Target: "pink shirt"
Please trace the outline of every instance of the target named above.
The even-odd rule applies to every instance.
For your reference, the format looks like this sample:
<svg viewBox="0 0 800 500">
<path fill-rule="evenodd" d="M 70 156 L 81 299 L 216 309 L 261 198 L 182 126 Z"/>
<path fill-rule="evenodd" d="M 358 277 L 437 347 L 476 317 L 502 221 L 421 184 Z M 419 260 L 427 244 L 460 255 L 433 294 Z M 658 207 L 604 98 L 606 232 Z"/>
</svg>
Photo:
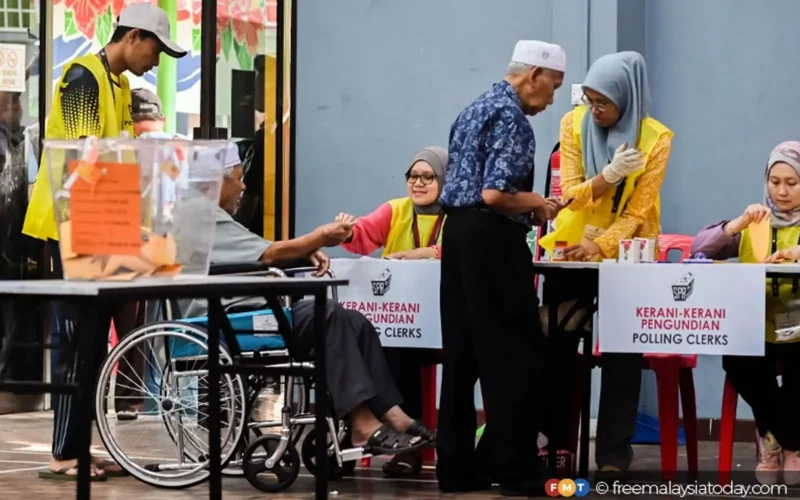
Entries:
<svg viewBox="0 0 800 500">
<path fill-rule="evenodd" d="M 391 227 L 393 212 L 391 204 L 387 202 L 382 204 L 374 211 L 368 215 L 360 218 L 353 227 L 353 235 L 350 241 L 342 244 L 342 247 L 348 252 L 360 255 L 368 255 L 385 246 Z M 441 245 L 435 245 L 439 255 L 441 258 Z"/>
</svg>

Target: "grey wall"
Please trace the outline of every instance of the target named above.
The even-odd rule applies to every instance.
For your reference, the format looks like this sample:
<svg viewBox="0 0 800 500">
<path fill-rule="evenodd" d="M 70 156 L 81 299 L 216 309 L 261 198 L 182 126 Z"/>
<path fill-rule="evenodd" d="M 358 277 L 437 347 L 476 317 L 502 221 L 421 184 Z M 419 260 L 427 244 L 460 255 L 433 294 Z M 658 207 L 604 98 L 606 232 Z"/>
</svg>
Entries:
<svg viewBox="0 0 800 500">
<path fill-rule="evenodd" d="M 653 115 L 676 132 L 668 172 L 662 192 L 662 220 L 664 232 L 694 234 L 704 225 L 739 215 L 747 204 L 761 202 L 765 162 L 771 149 L 783 140 L 800 139 L 800 122 L 796 119 L 800 96 L 796 90 L 800 75 L 797 53 L 797 20 L 800 15 L 800 2 L 789 0 L 756 1 L 752 0 L 647 0 L 647 60 L 653 100 Z M 719 415 L 724 377 L 718 357 L 701 357 L 695 375 L 699 417 L 713 417 Z M 655 390 L 649 385 L 644 402 L 649 412 L 655 414 Z M 739 418 L 752 418 L 749 406 L 739 403 Z"/>
<path fill-rule="evenodd" d="M 520 38 L 552 39 L 550 1 L 504 0 L 505 9 L 492 8 L 485 2 L 470 0 L 351 0 L 334 2 L 316 0 L 298 2 L 298 28 L 297 217 L 296 230 L 299 234 L 331 219 L 342 210 L 364 215 L 392 197 L 405 195 L 404 174 L 413 155 L 422 147 L 433 144 L 447 146 L 450 125 L 461 109 L 503 76 L 515 43 Z M 540 177 L 546 164 L 546 152 L 554 142 L 554 132 L 546 127 L 538 127 Z"/>
<path fill-rule="evenodd" d="M 551 108 L 532 120 L 538 142 L 536 190 L 543 190 L 547 155 L 557 139 L 559 118 L 570 109 L 569 84 L 581 82 L 590 61 L 615 50 L 638 50 L 646 55 L 653 100 L 653 115 L 675 131 L 671 160 L 662 194 L 663 232 L 693 234 L 705 224 L 737 215 L 747 204 L 761 200 L 763 166 L 770 149 L 780 141 L 800 138 L 797 85 L 800 69 L 795 52 L 800 3 L 795 0 L 703 0 L 590 0 L 501 0 L 495 8 L 479 0 L 350 0 L 343 2 L 311 0 L 298 3 L 297 234 L 305 233 L 343 211 L 364 215 L 387 199 L 404 194 L 402 175 L 416 150 L 428 144 L 447 144 L 449 128 L 459 111 L 494 82 L 501 79 L 516 40 L 526 37 L 559 42 L 567 51 L 568 69 L 564 85 Z M 719 358 L 704 357 L 695 372 L 699 417 L 718 417 L 723 379 Z M 650 414 L 658 415 L 652 374 L 645 374 L 641 407 Z M 750 418 L 749 408 L 740 404 L 740 418 Z"/>
</svg>

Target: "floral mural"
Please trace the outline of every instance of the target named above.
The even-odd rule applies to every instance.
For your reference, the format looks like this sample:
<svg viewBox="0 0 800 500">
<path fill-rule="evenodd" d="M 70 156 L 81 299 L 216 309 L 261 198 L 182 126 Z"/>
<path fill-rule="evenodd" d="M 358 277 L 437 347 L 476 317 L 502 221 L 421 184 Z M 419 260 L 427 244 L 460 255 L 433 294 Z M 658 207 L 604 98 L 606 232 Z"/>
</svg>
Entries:
<svg viewBox="0 0 800 500">
<path fill-rule="evenodd" d="M 220 116 L 229 113 L 230 103 L 230 77 L 232 69 L 253 70 L 254 55 L 274 52 L 277 23 L 277 0 L 216 0 L 217 37 L 215 50 L 217 55 L 217 86 L 220 90 L 217 96 L 217 106 Z M 64 64 L 73 59 L 98 50 L 110 40 L 113 32 L 114 21 L 125 6 L 133 3 L 150 2 L 157 6 L 159 0 L 53 0 L 53 53 L 54 63 L 53 78 L 54 84 L 60 77 Z M 189 55 L 177 61 L 177 110 L 184 113 L 199 114 L 199 99 L 201 32 L 201 0 L 177 0 L 177 24 L 173 38 L 181 46 L 190 51 Z M 132 85 L 155 89 L 158 67 L 141 77 L 129 75 Z"/>
<path fill-rule="evenodd" d="M 276 26 L 277 18 L 277 5 L 275 1 L 257 0 L 217 0 L 217 36 L 216 53 L 227 59 L 235 58 L 241 69 L 252 69 L 252 60 L 259 48 L 259 33 L 266 28 Z M 158 0 L 54 0 L 54 5 L 64 4 L 65 9 L 63 38 L 68 42 L 71 38 L 80 36 L 90 40 L 95 40 L 102 46 L 108 42 L 112 34 L 114 21 L 125 6 L 132 3 L 150 2 L 157 6 Z M 178 0 L 177 23 L 192 22 L 192 51 L 199 53 L 200 49 L 201 0 Z"/>
</svg>

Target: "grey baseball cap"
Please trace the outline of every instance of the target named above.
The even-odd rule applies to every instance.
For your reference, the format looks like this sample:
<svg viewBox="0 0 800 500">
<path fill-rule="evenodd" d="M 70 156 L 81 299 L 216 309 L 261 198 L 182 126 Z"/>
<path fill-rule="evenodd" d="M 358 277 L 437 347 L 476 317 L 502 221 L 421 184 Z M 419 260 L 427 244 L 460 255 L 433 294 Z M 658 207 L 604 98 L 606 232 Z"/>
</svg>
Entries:
<svg viewBox="0 0 800 500">
<path fill-rule="evenodd" d="M 153 33 L 160 40 L 164 52 L 168 55 L 174 58 L 181 58 L 188 53 L 171 40 L 169 21 L 166 12 L 162 9 L 148 2 L 149 3 L 137 3 L 129 5 L 121 12 L 118 20 L 117 27 L 125 27 L 139 29 Z"/>
<path fill-rule="evenodd" d="M 140 88 L 132 90 L 132 96 L 131 111 L 132 117 L 135 121 L 140 117 L 144 116 L 153 117 L 163 117 L 162 110 L 162 104 L 160 98 L 151 91 L 143 88 Z"/>
</svg>

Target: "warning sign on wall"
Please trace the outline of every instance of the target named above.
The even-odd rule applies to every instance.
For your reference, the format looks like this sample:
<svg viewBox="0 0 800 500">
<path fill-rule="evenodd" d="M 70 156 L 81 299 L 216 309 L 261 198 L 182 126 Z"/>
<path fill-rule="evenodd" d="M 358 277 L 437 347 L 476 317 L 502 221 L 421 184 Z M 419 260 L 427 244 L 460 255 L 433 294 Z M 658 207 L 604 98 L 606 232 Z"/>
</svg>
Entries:
<svg viewBox="0 0 800 500">
<path fill-rule="evenodd" d="M 25 45 L 0 43 L 0 91 L 11 92 L 23 92 L 26 90 L 25 81 L 25 72 L 26 60 L 25 55 L 26 49 Z"/>
</svg>

